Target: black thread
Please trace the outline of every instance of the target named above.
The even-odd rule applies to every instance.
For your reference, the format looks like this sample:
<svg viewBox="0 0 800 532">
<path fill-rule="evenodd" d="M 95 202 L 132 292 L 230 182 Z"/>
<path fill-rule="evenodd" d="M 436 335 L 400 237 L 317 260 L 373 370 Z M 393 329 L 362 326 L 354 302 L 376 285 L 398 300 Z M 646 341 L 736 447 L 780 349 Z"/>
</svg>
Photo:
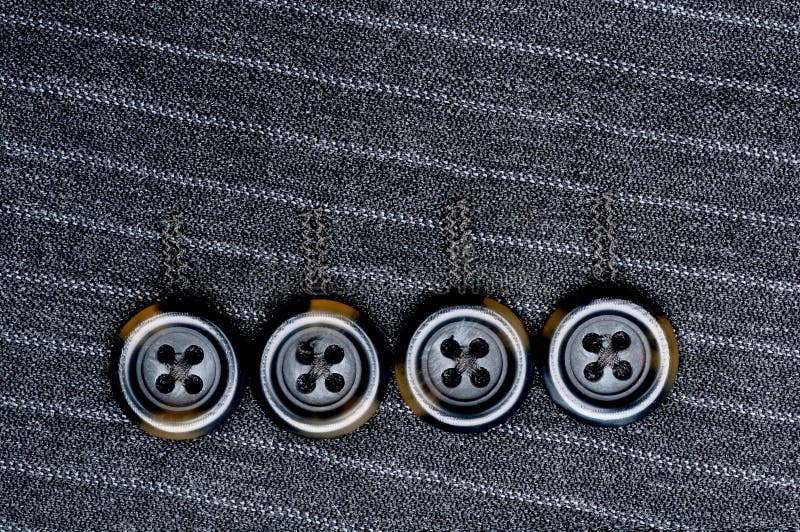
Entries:
<svg viewBox="0 0 800 532">
<path fill-rule="evenodd" d="M 184 219 L 182 214 L 178 213 L 163 221 L 162 225 L 161 240 L 163 253 L 164 287 L 167 295 L 171 295 L 177 292 L 187 291 L 189 284 L 188 278 L 187 245 L 184 229 Z"/>
<path fill-rule="evenodd" d="M 332 367 L 342 362 L 345 357 L 344 349 L 336 344 L 331 344 L 322 352 L 317 352 L 316 347 L 317 338 L 300 342 L 296 351 L 296 358 L 299 363 L 310 366 L 308 370 L 297 376 L 296 383 L 297 390 L 304 394 L 311 393 L 315 388 L 318 380 L 323 379 L 326 389 L 333 393 L 338 393 L 343 389 L 346 383 L 343 375 L 333 371 Z"/>
<path fill-rule="evenodd" d="M 157 354 L 159 361 L 166 366 L 168 372 L 160 374 L 157 378 L 155 384 L 156 388 L 162 393 L 168 394 L 174 390 L 176 383 L 181 383 L 188 393 L 193 395 L 202 392 L 203 382 L 199 376 L 189 373 L 191 367 L 201 363 L 204 357 L 204 353 L 200 347 L 195 345 L 190 346 L 183 353 L 182 358 L 177 359 L 173 346 L 165 344 L 159 347 Z"/>
<path fill-rule="evenodd" d="M 447 241 L 448 263 L 448 275 L 450 288 L 456 290 L 460 293 L 475 292 L 475 283 L 476 275 L 474 266 L 475 258 L 470 211 L 466 201 L 462 199 L 447 206 L 445 221 L 445 234 Z"/>
<path fill-rule="evenodd" d="M 623 331 L 619 331 L 611 335 L 602 335 L 594 333 L 587 334 L 583 339 L 582 343 L 584 350 L 597 355 L 597 360 L 587 364 L 584 368 L 584 377 L 590 381 L 597 381 L 601 379 L 606 367 L 611 367 L 613 376 L 619 380 L 626 380 L 631 377 L 633 371 L 630 362 L 620 359 L 620 353 L 630 347 L 631 343 L 630 337 Z"/>
<path fill-rule="evenodd" d="M 323 211 L 319 208 L 311 208 L 302 212 L 303 227 L 302 234 L 302 246 L 304 262 L 304 291 L 311 295 L 323 295 L 330 294 L 332 282 L 329 271 L 328 264 L 327 248 L 323 231 Z"/>
<path fill-rule="evenodd" d="M 472 340 L 466 347 L 459 344 L 452 335 L 441 342 L 440 349 L 441 354 L 455 362 L 455 366 L 444 370 L 441 375 L 442 384 L 450 388 L 458 386 L 462 380 L 462 375 L 466 374 L 474 386 L 481 388 L 487 386 L 491 380 L 491 374 L 487 369 L 479 365 L 479 360 L 488 354 L 490 349 L 488 342 L 479 337 Z"/>
<path fill-rule="evenodd" d="M 592 276 L 600 282 L 615 282 L 618 271 L 618 256 L 616 251 L 618 243 L 615 231 L 612 196 L 605 192 L 592 198 L 592 240 L 593 244 L 592 269 Z"/>
</svg>

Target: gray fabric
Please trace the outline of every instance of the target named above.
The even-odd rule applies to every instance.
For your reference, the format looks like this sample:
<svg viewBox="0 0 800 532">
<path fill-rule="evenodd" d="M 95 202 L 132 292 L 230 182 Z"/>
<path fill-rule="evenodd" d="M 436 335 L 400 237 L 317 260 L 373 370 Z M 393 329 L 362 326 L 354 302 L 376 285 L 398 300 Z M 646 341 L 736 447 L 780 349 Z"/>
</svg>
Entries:
<svg viewBox="0 0 800 532">
<path fill-rule="evenodd" d="M 800 25 L 796 3 L 779 0 L 731 3 L 632 0 L 511 2 L 490 6 L 481 0 L 385 2 L 272 0 L 227 2 L 47 2 L 10 0 L 0 8 L 2 179 L 0 183 L 0 365 L 0 525 L 9 529 L 339 528 L 343 529 L 780 528 L 800 526 L 798 293 Z M 379 325 L 393 345 L 416 304 L 448 283 L 447 248 L 442 226 L 446 203 L 461 197 L 473 208 L 476 283 L 517 311 L 534 334 L 563 295 L 590 282 L 592 196 L 601 191 L 613 195 L 617 222 L 619 282 L 635 285 L 667 311 L 678 333 L 683 361 L 670 400 L 643 421 L 617 430 L 586 427 L 555 408 L 537 373 L 529 397 L 516 415 L 500 428 L 472 438 L 444 433 L 419 421 L 401 401 L 394 382 L 376 418 L 356 434 L 333 441 L 310 441 L 276 429 L 248 392 L 231 420 L 208 438 L 179 444 L 150 437 L 127 422 L 109 391 L 108 360 L 114 334 L 132 313 L 158 298 L 164 286 L 159 222 L 177 211 L 185 214 L 191 287 L 233 319 L 249 342 L 242 358 L 253 361 L 263 321 L 303 287 L 301 207 L 322 203 L 334 284 Z"/>
</svg>

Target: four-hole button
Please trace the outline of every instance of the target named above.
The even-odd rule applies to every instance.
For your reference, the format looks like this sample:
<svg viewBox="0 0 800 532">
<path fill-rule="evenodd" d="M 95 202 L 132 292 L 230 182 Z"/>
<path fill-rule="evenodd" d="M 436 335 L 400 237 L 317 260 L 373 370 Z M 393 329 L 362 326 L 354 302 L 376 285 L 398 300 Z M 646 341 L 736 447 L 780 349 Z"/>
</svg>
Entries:
<svg viewBox="0 0 800 532">
<path fill-rule="evenodd" d="M 446 430 L 462 432 L 478 432 L 499 424 L 516 410 L 525 396 L 531 375 L 528 338 L 520 321 L 508 308 L 493 300 L 485 298 L 474 304 L 459 304 L 443 307 L 426 316 L 412 334 L 404 357 L 396 366 L 401 394 L 413 411 L 429 422 Z"/>
<path fill-rule="evenodd" d="M 185 312 L 165 311 L 157 305 L 138 313 L 123 329 L 120 336 L 123 341 L 116 365 L 115 384 L 126 410 L 144 430 L 165 438 L 176 439 L 193 438 L 207 433 L 222 422 L 232 411 L 241 396 L 242 380 L 233 346 L 219 327 L 205 318 Z"/>
<path fill-rule="evenodd" d="M 367 332 L 368 326 L 355 308 L 332 300 L 313 299 L 305 310 L 284 321 L 271 335 L 263 349 L 258 372 L 258 390 L 268 410 L 279 424 L 295 432 L 314 438 L 328 438 L 344 435 L 357 429 L 375 413 L 384 392 L 386 377 L 376 344 Z"/>
<path fill-rule="evenodd" d="M 573 302 L 558 309 L 545 324 L 545 338 L 549 346 L 544 371 L 544 381 L 553 400 L 571 414 L 588 423 L 611 426 L 623 425 L 640 419 L 651 411 L 669 393 L 677 371 L 678 357 L 676 340 L 671 326 L 665 317 L 650 310 L 649 306 L 622 297 L 595 297 Z"/>
</svg>

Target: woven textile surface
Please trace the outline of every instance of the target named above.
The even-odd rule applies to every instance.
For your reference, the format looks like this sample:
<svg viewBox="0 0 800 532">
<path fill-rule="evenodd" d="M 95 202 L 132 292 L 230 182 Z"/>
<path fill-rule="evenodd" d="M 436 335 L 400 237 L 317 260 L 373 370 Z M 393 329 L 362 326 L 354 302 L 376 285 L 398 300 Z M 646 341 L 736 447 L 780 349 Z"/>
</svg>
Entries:
<svg viewBox="0 0 800 532">
<path fill-rule="evenodd" d="M 745 2 L 619 0 L 538 2 L 253 0 L 230 2 L 51 2 L 10 0 L 0 5 L 0 487 L 0 527 L 11 529 L 381 529 L 786 528 L 800 526 L 800 350 L 798 346 L 800 223 L 800 7 L 788 0 Z M 178 212 L 185 217 L 189 287 L 230 319 L 245 341 L 242 360 L 257 358 L 264 321 L 303 290 L 302 209 L 321 207 L 332 284 L 377 324 L 393 349 L 417 304 L 448 286 L 448 252 L 443 223 L 448 203 L 462 198 L 470 207 L 476 284 L 513 309 L 535 335 L 562 297 L 590 282 L 593 262 L 593 200 L 603 192 L 612 198 L 619 283 L 636 287 L 667 313 L 677 332 L 682 358 L 674 390 L 664 404 L 640 422 L 613 430 L 582 425 L 552 404 L 538 371 L 521 410 L 499 428 L 474 436 L 447 434 L 420 421 L 401 400 L 394 379 L 376 417 L 351 436 L 321 442 L 277 429 L 248 391 L 230 421 L 207 437 L 188 442 L 163 441 L 140 431 L 123 415 L 110 389 L 109 358 L 115 334 L 128 317 L 163 294 L 162 220 Z"/>
</svg>

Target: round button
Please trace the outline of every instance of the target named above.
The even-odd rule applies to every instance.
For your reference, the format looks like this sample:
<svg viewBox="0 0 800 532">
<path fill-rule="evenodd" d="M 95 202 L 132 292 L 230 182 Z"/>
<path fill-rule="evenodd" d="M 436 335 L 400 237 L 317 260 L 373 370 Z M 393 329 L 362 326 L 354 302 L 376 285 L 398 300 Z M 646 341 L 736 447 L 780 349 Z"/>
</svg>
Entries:
<svg viewBox="0 0 800 532">
<path fill-rule="evenodd" d="M 455 305 L 442 308 L 426 317 L 413 333 L 404 360 L 398 364 L 397 371 L 401 394 L 414 411 L 428 422 L 447 430 L 462 432 L 478 432 L 499 424 L 513 413 L 523 400 L 530 380 L 529 340 L 521 322 L 508 308 L 486 297 L 479 305 Z"/>
<path fill-rule="evenodd" d="M 165 312 L 156 305 L 141 312 L 125 326 L 120 334 L 123 342 L 116 366 L 116 385 L 127 411 L 141 428 L 157 436 L 172 439 L 188 439 L 206 434 L 221 423 L 233 410 L 241 394 L 242 383 L 234 350 L 229 340 L 219 328 L 207 319 L 183 312 Z"/>
<path fill-rule="evenodd" d="M 351 307 L 334 301 L 314 299 L 308 311 L 294 316 L 281 324 L 270 337 L 264 348 L 260 364 L 259 379 L 260 391 L 275 419 L 287 428 L 304 435 L 317 438 L 336 437 L 354 431 L 368 420 L 378 408 L 385 383 L 385 377 L 376 347 L 359 322 L 359 313 Z"/>
<path fill-rule="evenodd" d="M 560 308 L 548 320 L 544 329 L 544 337 L 549 343 L 547 360 L 544 369 L 544 380 L 551 396 L 555 402 L 574 416 L 593 424 L 613 426 L 625 425 L 644 417 L 668 394 L 673 384 L 678 364 L 677 344 L 672 327 L 666 318 L 629 299 L 614 297 L 596 297 Z"/>
</svg>

